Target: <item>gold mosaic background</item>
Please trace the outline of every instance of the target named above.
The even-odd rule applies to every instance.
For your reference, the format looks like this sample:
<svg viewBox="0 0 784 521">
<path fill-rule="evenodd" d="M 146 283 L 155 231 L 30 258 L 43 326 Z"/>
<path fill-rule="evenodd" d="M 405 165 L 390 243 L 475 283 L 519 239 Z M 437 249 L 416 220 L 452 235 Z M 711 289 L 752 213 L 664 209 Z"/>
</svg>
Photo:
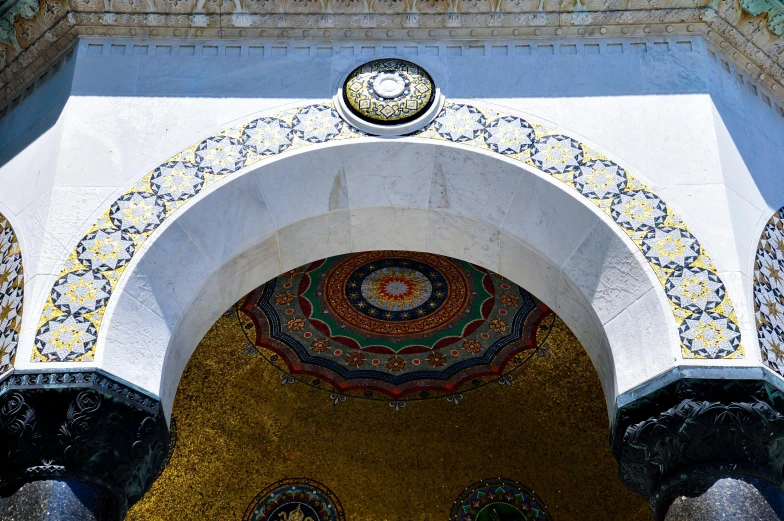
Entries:
<svg viewBox="0 0 784 521">
<path fill-rule="evenodd" d="M 223 317 L 210 329 L 187 366 L 174 405 L 179 440 L 170 464 L 149 492 L 129 513 L 128 521 L 189 520 L 239 520 L 256 493 L 270 483 L 284 477 L 311 477 L 324 483 L 339 496 L 349 521 L 447 521 L 453 501 L 465 487 L 480 479 L 499 476 L 517 480 L 532 488 L 547 504 L 555 521 L 652 521 L 646 501 L 624 488 L 617 475 L 617 466 L 608 448 L 608 420 L 599 381 L 586 353 L 560 319 L 549 338 L 550 356 L 536 357 L 517 372 L 512 386 L 494 384 L 466 393 L 458 406 L 443 400 L 412 402 L 397 413 L 383 402 L 352 400 L 334 406 L 327 392 L 300 385 L 280 385 L 279 372 L 259 356 L 242 354 L 244 339 L 235 317 Z"/>
</svg>

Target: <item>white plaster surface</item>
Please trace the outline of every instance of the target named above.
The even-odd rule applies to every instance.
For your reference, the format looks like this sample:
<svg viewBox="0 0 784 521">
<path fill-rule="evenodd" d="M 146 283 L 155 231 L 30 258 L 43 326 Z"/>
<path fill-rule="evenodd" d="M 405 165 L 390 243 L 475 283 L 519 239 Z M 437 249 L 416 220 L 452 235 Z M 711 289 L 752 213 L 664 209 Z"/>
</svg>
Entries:
<svg viewBox="0 0 784 521">
<path fill-rule="evenodd" d="M 0 119 L 0 201 L 19 225 L 27 281 L 21 353 L 28 353 L 43 303 L 61 263 L 110 199 L 174 154 L 236 121 L 246 121 L 276 109 L 331 99 L 339 77 L 369 57 L 398 55 L 416 60 L 429 69 L 449 100 L 492 105 L 548 124 L 596 146 L 639 177 L 676 209 L 711 255 L 737 308 L 748 358 L 737 363 L 758 363 L 749 284 L 760 225 L 784 203 L 784 119 L 767 93 L 733 69 L 727 71 L 701 38 L 655 37 L 623 40 L 472 42 L 369 42 L 335 45 L 328 42 L 273 43 L 189 42 L 83 39 L 69 59 L 17 107 Z M 164 249 L 139 263 L 127 288 L 140 304 L 165 317 L 167 331 L 185 332 L 179 314 L 197 298 L 147 285 L 167 267 L 166 256 L 194 255 L 173 277 L 200 289 L 212 279 L 221 305 L 278 273 L 327 255 L 387 246 L 438 251 L 477 262 L 521 282 L 542 300 L 568 315 L 565 302 L 574 301 L 574 331 L 597 348 L 594 362 L 607 374 L 631 353 L 616 354 L 606 321 L 621 324 L 639 298 L 653 300 L 660 290 L 645 290 L 650 274 L 636 276 L 638 257 L 601 233 L 604 225 L 594 210 L 573 202 L 550 180 L 533 183 L 534 175 L 481 154 L 455 154 L 450 147 L 396 148 L 363 139 L 350 147 L 317 146 L 239 178 L 247 185 L 227 185 L 201 200 L 203 216 L 183 214 Z M 658 362 L 644 365 L 632 378 L 621 375 L 605 388 L 611 395 L 660 369 Z M 584 257 L 597 263 L 592 272 L 577 261 Z M 166 358 L 167 371 L 185 358 Z M 575 294 L 573 283 L 587 285 Z M 20 359 L 18 367 L 36 367 Z M 132 305 L 116 306 L 115 315 Z M 607 259 L 596 257 L 604 247 Z"/>
<path fill-rule="evenodd" d="M 255 287 L 284 271 L 324 257 L 368 249 L 402 248 L 450 255 L 495 270 L 537 294 L 561 316 L 582 341 L 598 368 L 611 412 L 615 396 L 673 366 L 679 342 L 676 334 L 640 341 L 633 322 L 609 335 L 604 326 L 644 298 L 659 305 L 645 304 L 651 326 L 674 328 L 673 319 L 662 290 L 632 242 L 608 219 L 599 217 L 599 211 L 575 192 L 552 182 L 552 178 L 534 173 L 483 152 L 445 144 L 380 140 L 374 145 L 381 156 L 437 157 L 428 171 L 433 186 L 460 187 L 477 169 L 494 175 L 479 176 L 484 190 L 516 200 L 520 191 L 551 197 L 562 211 L 542 213 L 537 219 L 527 214 L 513 214 L 497 207 L 472 219 L 460 204 L 445 208 L 440 197 L 427 208 L 403 206 L 366 206 L 331 209 L 324 196 L 298 208 L 295 222 L 279 225 L 269 213 L 265 202 L 293 200 L 296 187 L 316 176 L 309 169 L 325 155 L 327 188 L 335 178 L 333 160 L 341 156 L 345 164 L 368 155 L 367 145 L 348 142 L 300 152 L 227 179 L 201 194 L 151 236 L 128 268 L 114 305 L 108 307 L 98 348 L 103 354 L 97 365 L 161 397 L 168 414 L 181 372 L 203 334 L 228 306 Z M 138 313 L 156 315 L 142 336 L 124 344 L 117 341 L 138 325 L 137 318 L 120 315 Z M 589 224 L 578 235 L 559 233 L 576 214 Z M 657 359 L 657 363 L 613 365 L 615 359 Z M 128 352 L 136 349 L 145 356 L 143 371 Z M 454 189 L 450 202 L 469 201 L 465 191 Z M 411 161 L 407 167 L 421 175 L 422 164 Z M 500 222 L 516 224 L 504 230 L 502 244 Z M 345 176 L 346 192 L 352 193 L 351 177 Z M 260 187 L 256 180 L 275 180 Z M 401 167 L 400 176 L 414 175 Z"/>
</svg>

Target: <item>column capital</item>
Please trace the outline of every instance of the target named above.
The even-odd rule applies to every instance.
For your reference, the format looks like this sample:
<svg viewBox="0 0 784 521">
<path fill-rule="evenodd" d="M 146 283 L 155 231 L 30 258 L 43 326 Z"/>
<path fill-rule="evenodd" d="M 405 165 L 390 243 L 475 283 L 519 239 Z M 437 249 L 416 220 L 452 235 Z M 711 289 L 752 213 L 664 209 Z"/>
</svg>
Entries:
<svg viewBox="0 0 784 521">
<path fill-rule="evenodd" d="M 784 394 L 769 383 L 759 380 L 682 379 L 628 404 L 617 411 L 611 434 L 611 449 L 619 464 L 619 476 L 630 489 L 648 498 L 657 519 L 663 519 L 672 501 L 697 481 L 708 481 L 723 476 L 737 476 L 764 480 L 780 491 L 783 484 L 784 450 Z"/>
<path fill-rule="evenodd" d="M 100 371 L 91 370 L 29 373 L 14 373 L 0 384 L 0 492 L 7 494 L 27 482 L 65 478 L 85 481 L 105 489 L 115 496 L 122 514 L 146 492 L 162 470 L 170 453 L 170 435 L 159 401 L 143 392 Z"/>
</svg>

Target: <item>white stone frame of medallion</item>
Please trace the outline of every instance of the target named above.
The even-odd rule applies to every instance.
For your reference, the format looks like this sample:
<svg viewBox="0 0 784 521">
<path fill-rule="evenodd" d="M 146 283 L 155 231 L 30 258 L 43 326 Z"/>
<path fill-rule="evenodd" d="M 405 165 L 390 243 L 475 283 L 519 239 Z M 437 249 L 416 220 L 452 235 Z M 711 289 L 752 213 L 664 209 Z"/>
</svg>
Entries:
<svg viewBox="0 0 784 521">
<path fill-rule="evenodd" d="M 160 397 L 168 417 L 183 369 L 202 337 L 224 311 L 251 290 L 283 272 L 321 258 L 358 251 L 396 249 L 433 252 L 472 262 L 497 272 L 532 292 L 556 311 L 582 342 L 599 374 L 611 419 L 617 396 L 675 367 L 680 360 L 680 342 L 670 305 L 662 287 L 639 249 L 608 216 L 565 185 L 516 161 L 457 144 L 413 138 L 392 141 L 375 138 L 364 138 L 305 148 L 239 172 L 201 192 L 153 233 L 133 258 L 112 296 L 99 334 L 94 365 Z"/>
<path fill-rule="evenodd" d="M 342 118 L 362 131 L 375 136 L 392 138 L 413 133 L 423 128 L 434 120 L 443 108 L 446 100 L 446 93 L 442 90 L 441 85 L 447 85 L 445 70 L 445 65 L 442 60 L 416 56 L 401 56 L 394 53 L 378 55 L 369 60 L 367 56 L 361 57 L 352 57 L 336 65 L 346 69 L 337 76 L 333 86 L 333 101 L 335 108 Z M 424 70 L 431 78 L 434 86 L 433 103 L 420 117 L 402 124 L 384 125 L 376 124 L 358 117 L 346 105 L 343 95 L 343 89 L 349 75 L 357 68 L 372 61 L 380 61 L 386 59 L 410 62 Z M 427 63 L 424 67 L 421 63 Z"/>
</svg>

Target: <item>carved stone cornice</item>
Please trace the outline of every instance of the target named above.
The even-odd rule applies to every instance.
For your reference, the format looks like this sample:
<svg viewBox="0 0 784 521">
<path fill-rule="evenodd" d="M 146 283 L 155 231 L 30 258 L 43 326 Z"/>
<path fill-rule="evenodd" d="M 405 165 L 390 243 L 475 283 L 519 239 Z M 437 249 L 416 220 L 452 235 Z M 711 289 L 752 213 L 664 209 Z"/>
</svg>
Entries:
<svg viewBox="0 0 784 521">
<path fill-rule="evenodd" d="M 170 447 L 170 437 L 159 401 L 96 370 L 79 371 L 13 374 L 0 384 L 0 490 L 11 490 L 25 482 L 62 477 L 92 482 L 112 492 L 124 511 L 147 491 L 164 466 Z"/>
<path fill-rule="evenodd" d="M 784 394 L 766 382 L 751 380 L 680 380 L 622 408 L 617 412 L 611 436 L 611 448 L 619 464 L 619 476 L 630 489 L 649 498 L 652 510 L 658 519 L 663 518 L 671 502 L 688 483 L 718 475 L 743 475 L 763 479 L 778 487 L 784 483 Z"/>
<path fill-rule="evenodd" d="M 621 0 L 614 2 L 605 0 L 437 0 L 231 0 L 38 0 L 39 9 L 32 18 L 14 15 L 13 34 L 0 31 L 0 105 L 13 98 L 79 36 L 185 39 L 260 39 L 290 40 L 315 39 L 359 41 L 373 39 L 423 40 L 436 38 L 442 40 L 496 39 L 666 36 L 699 34 L 707 38 L 731 62 L 775 97 L 784 101 L 784 41 L 771 30 L 771 17 L 767 10 L 754 17 L 741 8 L 740 0 L 719 0 L 709 4 L 708 0 Z M 5 0 L 14 3 L 33 0 Z M 781 0 L 756 0 L 775 3 Z"/>
</svg>

